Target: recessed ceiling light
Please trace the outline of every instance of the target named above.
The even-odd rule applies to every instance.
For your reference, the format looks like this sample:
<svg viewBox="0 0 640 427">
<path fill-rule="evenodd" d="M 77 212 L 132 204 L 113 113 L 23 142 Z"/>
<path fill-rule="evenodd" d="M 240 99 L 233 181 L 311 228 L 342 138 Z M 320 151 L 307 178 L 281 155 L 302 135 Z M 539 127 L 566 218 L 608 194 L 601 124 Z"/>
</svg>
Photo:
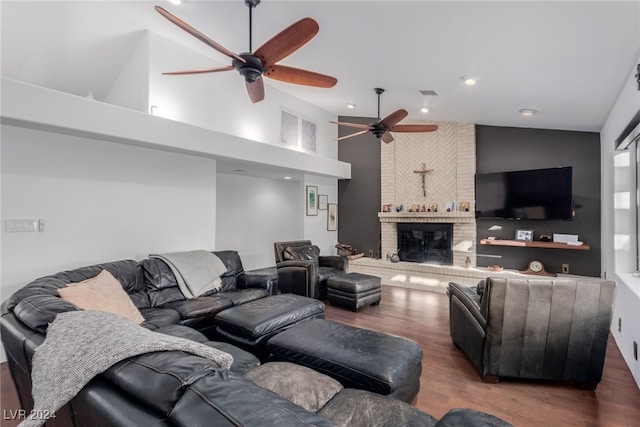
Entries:
<svg viewBox="0 0 640 427">
<path fill-rule="evenodd" d="M 430 111 L 428 107 L 422 107 L 421 110 L 422 113 L 428 113 Z"/>
<path fill-rule="evenodd" d="M 537 110 L 533 109 L 520 109 L 519 112 L 520 112 L 522 116 L 533 116 L 536 112 L 537 114 Z"/>
<path fill-rule="evenodd" d="M 462 76 L 461 79 L 464 83 L 466 85 L 470 86 L 474 86 L 477 82 L 478 79 L 476 77 L 470 76 Z"/>
<path fill-rule="evenodd" d="M 356 105 L 352 103 L 348 103 L 347 106 L 347 108 L 351 109 L 355 109 Z"/>
<path fill-rule="evenodd" d="M 183 3 L 182 2 L 181 0 L 169 0 L 169 2 L 175 5 L 179 5 Z"/>
<path fill-rule="evenodd" d="M 287 180 L 291 180 L 293 178 L 290 176 L 284 176 L 283 179 Z"/>
</svg>

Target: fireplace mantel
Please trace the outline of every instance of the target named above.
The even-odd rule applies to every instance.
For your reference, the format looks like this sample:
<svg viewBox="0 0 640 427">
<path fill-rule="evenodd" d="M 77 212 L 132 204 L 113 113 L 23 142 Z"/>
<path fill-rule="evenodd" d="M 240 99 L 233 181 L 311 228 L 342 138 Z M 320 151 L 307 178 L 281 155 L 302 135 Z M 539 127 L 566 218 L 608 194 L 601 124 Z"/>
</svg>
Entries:
<svg viewBox="0 0 640 427">
<path fill-rule="evenodd" d="M 437 222 L 460 223 L 475 223 L 474 212 L 461 212 L 457 211 L 455 212 L 379 212 L 378 216 L 381 223 L 415 222 Z"/>
</svg>

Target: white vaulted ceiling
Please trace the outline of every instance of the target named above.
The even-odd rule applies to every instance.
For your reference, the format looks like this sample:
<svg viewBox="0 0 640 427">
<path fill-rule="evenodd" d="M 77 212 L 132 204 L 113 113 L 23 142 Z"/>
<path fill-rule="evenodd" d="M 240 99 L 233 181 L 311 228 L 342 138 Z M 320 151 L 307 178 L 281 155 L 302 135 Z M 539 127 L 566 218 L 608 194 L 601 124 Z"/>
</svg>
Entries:
<svg viewBox="0 0 640 427">
<path fill-rule="evenodd" d="M 321 31 L 309 43 L 280 63 L 336 76 L 338 83 L 333 89 L 316 89 L 266 80 L 266 97 L 274 87 L 337 115 L 374 117 L 377 113 L 375 87 L 383 87 L 382 115 L 403 107 L 410 112 L 409 119 L 466 122 L 490 125 L 590 131 L 600 130 L 630 70 L 640 56 L 640 1 L 543 1 L 533 2 L 511 1 L 286 1 L 264 0 L 253 12 L 253 49 L 301 17 L 310 16 L 318 21 Z M 129 57 L 143 30 L 150 30 L 211 58 L 211 67 L 229 64 L 225 57 L 163 19 L 152 7 L 158 3 L 230 50 L 238 53 L 248 50 L 248 10 L 242 1 L 186 1 L 178 6 L 161 1 L 42 1 L 1 1 L 1 74 L 5 77 L 84 96 L 91 90 L 97 99 L 104 97 Z M 476 75 L 479 80 L 475 87 L 465 87 L 459 77 L 465 75 Z M 212 92 L 221 81 L 216 74 L 188 78 L 209 78 Z M 524 108 L 539 110 L 533 117 L 524 118 L 517 111 Z M 237 96 L 246 96 L 241 79 L 238 75 Z M 436 90 L 440 96 L 422 96 L 418 90 Z M 193 69 L 193 64 L 176 64 L 177 69 Z M 432 110 L 426 116 L 419 112 L 424 105 Z M 356 103 L 356 109 L 347 109 L 346 103 Z"/>
</svg>

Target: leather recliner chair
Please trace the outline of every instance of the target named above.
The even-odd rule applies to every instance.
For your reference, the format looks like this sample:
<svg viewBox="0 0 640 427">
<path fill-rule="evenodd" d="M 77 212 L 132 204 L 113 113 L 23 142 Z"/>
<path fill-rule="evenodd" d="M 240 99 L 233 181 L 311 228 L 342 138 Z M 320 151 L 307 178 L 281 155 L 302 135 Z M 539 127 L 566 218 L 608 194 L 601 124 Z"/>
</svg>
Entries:
<svg viewBox="0 0 640 427">
<path fill-rule="evenodd" d="M 483 381 L 496 383 L 502 377 L 568 381 L 575 382 L 579 388 L 594 390 L 601 380 L 611 319 L 615 285 L 613 281 L 553 279 L 517 279 L 489 278 L 480 282 L 476 288 L 449 282 L 447 293 L 450 301 L 450 334 L 454 344 L 466 354 L 479 371 Z"/>
<path fill-rule="evenodd" d="M 275 242 L 274 247 L 276 266 L 278 274 L 278 280 L 279 290 L 284 293 L 290 293 L 323 300 L 327 299 L 327 280 L 334 275 L 346 272 L 348 258 L 336 255 L 320 256 L 318 247 L 312 244 L 310 240 L 291 241 Z"/>
</svg>

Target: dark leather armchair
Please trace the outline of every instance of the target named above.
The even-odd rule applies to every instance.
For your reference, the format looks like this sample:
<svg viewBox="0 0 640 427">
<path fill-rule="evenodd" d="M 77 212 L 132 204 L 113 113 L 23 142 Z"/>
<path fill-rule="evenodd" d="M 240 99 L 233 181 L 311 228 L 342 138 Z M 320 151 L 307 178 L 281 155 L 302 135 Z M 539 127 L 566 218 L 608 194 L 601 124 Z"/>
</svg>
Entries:
<svg viewBox="0 0 640 427">
<path fill-rule="evenodd" d="M 275 242 L 274 247 L 279 289 L 284 293 L 291 293 L 323 300 L 327 298 L 327 279 L 342 272 L 346 272 L 347 266 L 347 258 L 338 255 L 320 256 L 317 247 L 312 244 L 310 240 Z M 298 255 L 305 252 L 307 255 Z M 315 248 L 310 250 L 307 248 Z"/>
<path fill-rule="evenodd" d="M 499 377 L 508 377 L 547 380 L 573 381 L 580 388 L 594 390 L 601 379 L 612 313 L 615 283 L 611 281 L 589 280 L 517 279 L 488 278 L 475 287 L 471 287 L 450 283 L 447 291 L 450 302 L 450 332 L 453 342 L 471 359 L 485 382 L 498 382 Z"/>
</svg>

